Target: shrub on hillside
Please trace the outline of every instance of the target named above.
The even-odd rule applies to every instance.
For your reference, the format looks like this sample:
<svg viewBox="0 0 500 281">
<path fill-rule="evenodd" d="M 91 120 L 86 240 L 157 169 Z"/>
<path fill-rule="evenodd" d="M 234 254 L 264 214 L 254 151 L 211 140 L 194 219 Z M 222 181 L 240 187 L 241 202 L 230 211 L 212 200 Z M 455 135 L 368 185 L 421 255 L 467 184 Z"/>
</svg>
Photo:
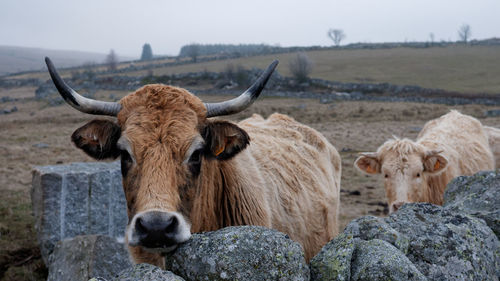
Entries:
<svg viewBox="0 0 500 281">
<path fill-rule="evenodd" d="M 313 64 L 309 57 L 304 53 L 298 53 L 295 58 L 290 61 L 289 65 L 289 69 L 291 73 L 295 80 L 299 82 L 305 82 L 309 80 L 309 76 L 312 71 L 313 65 Z"/>
</svg>

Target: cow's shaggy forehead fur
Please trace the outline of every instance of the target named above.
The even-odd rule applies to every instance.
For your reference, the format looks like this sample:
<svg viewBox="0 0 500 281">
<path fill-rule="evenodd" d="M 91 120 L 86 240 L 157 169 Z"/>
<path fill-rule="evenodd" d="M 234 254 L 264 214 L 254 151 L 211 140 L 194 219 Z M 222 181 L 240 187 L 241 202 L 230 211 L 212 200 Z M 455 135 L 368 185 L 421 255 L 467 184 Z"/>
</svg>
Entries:
<svg viewBox="0 0 500 281">
<path fill-rule="evenodd" d="M 381 161 L 382 161 L 390 155 L 393 155 L 400 159 L 402 163 L 404 158 L 406 163 L 410 155 L 418 155 L 423 157 L 425 152 L 425 147 L 409 139 L 403 139 L 395 138 L 387 141 L 377 150 L 377 156 L 378 154 Z"/>
<path fill-rule="evenodd" d="M 182 177 L 175 177 L 186 173 L 180 164 L 193 139 L 198 133 L 199 128 L 205 121 L 206 110 L 201 100 L 183 89 L 162 85 L 147 85 L 137 91 L 132 95 L 128 95 L 121 100 L 122 108 L 118 116 L 118 122 L 122 130 L 122 135 L 127 138 L 132 147 L 133 155 L 140 171 L 133 171 L 131 176 L 127 178 L 125 185 L 137 185 L 127 190 L 132 207 L 138 206 L 139 209 L 133 209 L 134 213 L 149 209 L 162 209 L 170 211 L 174 210 L 178 207 L 180 200 L 177 190 L 178 186 L 184 184 Z M 180 163 L 174 166 L 173 163 Z"/>
</svg>

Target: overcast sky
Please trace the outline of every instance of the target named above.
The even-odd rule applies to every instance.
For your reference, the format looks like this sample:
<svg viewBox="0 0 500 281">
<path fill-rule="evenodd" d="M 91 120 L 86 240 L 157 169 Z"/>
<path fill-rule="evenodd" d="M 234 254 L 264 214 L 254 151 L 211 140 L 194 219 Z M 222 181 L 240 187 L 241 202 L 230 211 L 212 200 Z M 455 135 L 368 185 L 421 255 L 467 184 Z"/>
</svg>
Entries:
<svg viewBox="0 0 500 281">
<path fill-rule="evenodd" d="M 457 40 L 457 31 L 460 25 L 466 23 L 470 25 L 473 39 L 500 37 L 500 0 L 341 0 L 331 1 L 309 0 L 300 1 L 292 0 L 248 0 L 244 1 L 230 0 L 197 1 L 185 0 L 168 1 L 160 0 L 0 0 L 0 45 L 10 45 L 107 53 L 113 48 L 119 55 L 139 57 L 144 43 L 150 43 L 155 54 L 177 55 L 182 45 L 195 42 L 203 44 L 216 43 L 262 43 L 285 46 L 331 45 L 331 41 L 326 35 L 328 28 L 340 28 L 348 35 L 342 43 L 365 42 L 428 41 L 430 32 L 434 33 L 435 40 Z"/>
</svg>

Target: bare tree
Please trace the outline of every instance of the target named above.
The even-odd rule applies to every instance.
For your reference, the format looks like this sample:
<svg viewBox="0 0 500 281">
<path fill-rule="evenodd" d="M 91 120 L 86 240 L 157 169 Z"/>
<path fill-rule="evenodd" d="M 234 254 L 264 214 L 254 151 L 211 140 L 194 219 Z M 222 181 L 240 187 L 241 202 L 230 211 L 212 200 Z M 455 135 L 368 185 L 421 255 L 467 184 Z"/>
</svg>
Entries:
<svg viewBox="0 0 500 281">
<path fill-rule="evenodd" d="M 464 24 L 459 28 L 458 32 L 459 40 L 465 43 L 467 43 L 470 38 L 471 34 L 471 29 L 470 25 L 466 24 Z"/>
<path fill-rule="evenodd" d="M 329 29 L 327 33 L 328 37 L 334 42 L 335 46 L 339 46 L 341 41 L 346 37 L 345 33 L 340 29 Z"/>
<path fill-rule="evenodd" d="M 105 62 L 108 67 L 109 70 L 113 71 L 117 69 L 118 62 L 118 58 L 114 50 L 112 49 L 111 49 L 109 54 L 106 57 L 106 58 Z"/>
<path fill-rule="evenodd" d="M 307 55 L 308 54 L 302 53 L 298 53 L 295 58 L 290 61 L 289 65 L 289 69 L 292 74 L 293 77 L 299 82 L 304 82 L 308 80 L 308 75 L 312 72 L 313 64 L 312 62 Z"/>
</svg>

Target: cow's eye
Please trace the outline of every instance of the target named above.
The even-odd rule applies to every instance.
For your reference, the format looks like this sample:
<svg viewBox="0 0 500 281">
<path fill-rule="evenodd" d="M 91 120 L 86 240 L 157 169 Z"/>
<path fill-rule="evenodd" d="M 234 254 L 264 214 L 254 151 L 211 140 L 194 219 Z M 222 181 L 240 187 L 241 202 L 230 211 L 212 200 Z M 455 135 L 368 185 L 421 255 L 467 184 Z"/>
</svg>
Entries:
<svg viewBox="0 0 500 281">
<path fill-rule="evenodd" d="M 202 150 L 201 149 L 197 149 L 199 150 L 194 151 L 190 157 L 189 162 L 191 164 L 199 163 L 201 160 L 201 154 Z"/>
<path fill-rule="evenodd" d="M 420 177 L 420 173 L 417 173 L 416 176 L 418 179 Z"/>
<path fill-rule="evenodd" d="M 201 167 L 202 151 L 202 149 L 197 149 L 199 150 L 194 151 L 190 157 L 189 160 L 188 164 L 190 172 L 195 176 L 198 175 Z"/>
<path fill-rule="evenodd" d="M 124 177 L 127 175 L 128 171 L 132 166 L 133 165 L 133 161 L 130 155 L 126 150 L 122 150 L 121 153 L 121 168 L 122 176 Z"/>
<path fill-rule="evenodd" d="M 390 176 L 387 174 L 385 174 L 384 177 L 387 178 Z"/>
</svg>

